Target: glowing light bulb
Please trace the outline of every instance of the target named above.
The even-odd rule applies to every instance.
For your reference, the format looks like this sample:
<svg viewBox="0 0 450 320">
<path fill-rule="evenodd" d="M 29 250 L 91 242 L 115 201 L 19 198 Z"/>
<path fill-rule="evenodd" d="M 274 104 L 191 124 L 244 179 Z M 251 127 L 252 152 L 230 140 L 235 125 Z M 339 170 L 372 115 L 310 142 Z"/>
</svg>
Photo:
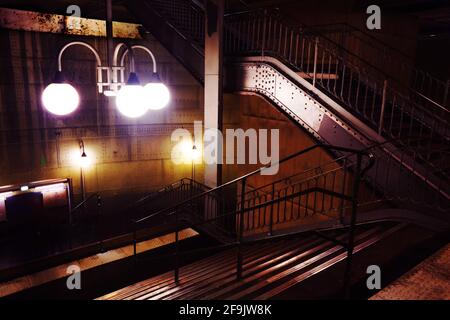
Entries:
<svg viewBox="0 0 450 320">
<path fill-rule="evenodd" d="M 198 149 L 194 144 L 191 151 L 191 156 L 193 161 L 195 161 L 199 160 L 200 156 L 201 155 L 199 150 Z"/>
<path fill-rule="evenodd" d="M 80 167 L 83 168 L 87 168 L 89 167 L 91 163 L 89 158 L 87 156 L 85 152 L 83 152 L 80 158 Z"/>
<path fill-rule="evenodd" d="M 79 95 L 75 88 L 71 85 L 67 83 L 52 83 L 46 87 L 42 94 L 42 102 L 44 106 L 50 113 L 61 116 L 70 114 L 77 109 L 80 101 Z"/>
<path fill-rule="evenodd" d="M 147 107 L 151 110 L 159 110 L 167 106 L 170 101 L 171 95 L 170 97 L 170 92 L 166 85 L 162 83 L 149 83 L 144 86 Z"/>
<path fill-rule="evenodd" d="M 139 84 L 139 80 L 136 74 L 132 72 L 129 77 L 127 84 L 120 89 L 117 94 L 116 99 L 116 105 L 120 113 L 127 117 L 132 118 L 137 118 L 145 114 L 148 110 L 146 103 L 146 97 L 144 88 Z"/>
</svg>

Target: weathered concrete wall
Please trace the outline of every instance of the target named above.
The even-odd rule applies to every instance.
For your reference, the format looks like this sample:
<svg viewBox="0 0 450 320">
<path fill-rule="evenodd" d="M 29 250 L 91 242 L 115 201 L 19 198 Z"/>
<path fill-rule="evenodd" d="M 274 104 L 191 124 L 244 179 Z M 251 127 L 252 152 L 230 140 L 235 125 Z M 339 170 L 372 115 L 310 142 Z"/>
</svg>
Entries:
<svg viewBox="0 0 450 320">
<path fill-rule="evenodd" d="M 261 97 L 249 95 L 236 95 L 231 97 L 228 95 L 225 99 L 225 113 L 229 113 L 238 119 L 233 121 L 238 121 L 238 126 L 233 128 L 242 128 L 244 130 L 252 128 L 257 130 L 259 129 L 279 129 L 279 155 L 280 159 L 303 149 L 307 148 L 316 144 L 317 142 L 301 128 L 297 126 L 289 119 L 268 102 Z M 332 156 L 320 149 L 316 149 L 293 161 L 290 161 L 283 166 L 277 175 L 276 179 L 282 178 L 298 172 L 317 167 L 321 163 L 332 162 Z M 224 173 L 225 177 L 225 181 L 233 178 L 261 167 L 261 163 L 256 165 L 233 165 L 229 166 Z M 261 176 L 254 182 L 256 187 L 275 180 L 273 176 Z M 230 124 L 227 128 L 232 128 Z"/>
<path fill-rule="evenodd" d="M 77 111 L 63 119 L 57 119 L 43 109 L 40 99 L 42 91 L 52 79 L 56 70 L 56 59 L 59 49 L 69 41 L 80 40 L 90 43 L 100 52 L 102 59 L 106 60 L 106 39 L 87 37 L 69 37 L 55 34 L 5 30 L 0 31 L 0 135 L 0 185 L 13 184 L 52 178 L 72 177 L 75 195 L 80 193 L 80 168 L 73 160 L 73 155 L 79 155 L 78 139 L 83 139 L 88 156 L 93 162 L 92 166 L 85 170 L 87 193 L 100 192 L 107 198 L 147 192 L 168 184 L 178 179 L 191 176 L 191 165 L 175 165 L 170 158 L 171 146 L 170 135 L 174 129 L 184 127 L 191 130 L 194 120 L 203 120 L 203 103 L 202 88 L 182 66 L 152 37 L 134 42 L 149 46 L 156 56 L 160 77 L 169 86 L 172 96 L 171 104 L 164 110 L 149 112 L 139 120 L 126 119 L 115 108 L 114 100 L 96 93 L 95 60 L 88 49 L 73 47 L 66 51 L 63 60 L 63 70 L 67 80 L 76 87 L 81 97 L 81 102 Z M 147 57 L 137 52 L 137 70 L 142 82 L 151 74 L 152 66 Z M 201 166 L 196 167 L 196 176 L 200 177 L 202 173 Z"/>
</svg>

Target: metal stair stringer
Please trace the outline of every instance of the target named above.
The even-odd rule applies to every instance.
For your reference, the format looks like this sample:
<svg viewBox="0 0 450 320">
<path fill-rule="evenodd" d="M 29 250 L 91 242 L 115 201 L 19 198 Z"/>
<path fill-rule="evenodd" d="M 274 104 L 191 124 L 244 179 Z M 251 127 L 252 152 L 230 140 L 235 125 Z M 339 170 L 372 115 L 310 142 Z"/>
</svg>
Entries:
<svg viewBox="0 0 450 320">
<path fill-rule="evenodd" d="M 188 37 L 177 30 L 175 26 L 168 21 L 155 10 L 151 4 L 146 1 L 134 0 L 128 0 L 126 4 L 127 8 L 157 40 L 191 73 L 198 82 L 203 84 L 204 70 L 204 55 L 202 49 L 195 45 L 193 43 Z"/>
<path fill-rule="evenodd" d="M 333 145 L 358 149 L 364 149 L 372 145 L 382 143 L 382 147 L 371 150 L 375 155 L 377 163 L 367 174 L 372 184 L 391 198 L 402 201 L 402 206 L 406 205 L 414 209 L 426 202 L 428 206 L 422 207 L 423 212 L 435 207 L 437 203 L 441 204 L 440 211 L 445 212 L 449 210 L 450 194 L 449 186 L 430 174 L 416 162 L 368 126 L 310 83 L 277 59 L 265 56 L 239 58 L 230 60 L 226 75 L 227 89 L 244 94 L 253 94 L 265 97 L 289 117 L 320 141 Z M 419 202 L 415 194 L 421 199 Z"/>
</svg>

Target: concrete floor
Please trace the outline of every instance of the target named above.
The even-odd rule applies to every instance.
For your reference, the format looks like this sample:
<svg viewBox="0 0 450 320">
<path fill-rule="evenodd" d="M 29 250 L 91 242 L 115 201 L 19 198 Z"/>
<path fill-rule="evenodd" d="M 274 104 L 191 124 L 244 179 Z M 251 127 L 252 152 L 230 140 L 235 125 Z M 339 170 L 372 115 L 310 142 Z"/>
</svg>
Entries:
<svg viewBox="0 0 450 320">
<path fill-rule="evenodd" d="M 370 298 L 370 300 L 450 300 L 450 243 L 433 255 L 415 267 L 407 273 Z"/>
</svg>

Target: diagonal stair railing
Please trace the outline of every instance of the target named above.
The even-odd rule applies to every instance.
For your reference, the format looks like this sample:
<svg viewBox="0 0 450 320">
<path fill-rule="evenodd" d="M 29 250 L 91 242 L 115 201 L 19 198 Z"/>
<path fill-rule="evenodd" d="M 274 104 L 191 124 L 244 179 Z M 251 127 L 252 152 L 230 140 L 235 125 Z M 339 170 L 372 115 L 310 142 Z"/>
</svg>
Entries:
<svg viewBox="0 0 450 320">
<path fill-rule="evenodd" d="M 415 67 L 413 57 L 406 54 L 381 41 L 360 29 L 346 23 L 337 23 L 333 24 L 317 25 L 306 28 L 327 38 L 341 47 L 345 48 L 347 52 L 351 52 L 355 54 L 364 61 L 370 61 L 373 66 L 389 74 L 389 76 L 399 82 L 409 86 L 412 93 L 416 95 L 418 99 L 424 99 L 429 102 L 448 107 L 450 103 L 449 96 L 450 80 L 443 81 L 428 72 Z"/>
<path fill-rule="evenodd" d="M 395 140 L 397 147 L 401 148 L 405 156 L 426 167 L 431 174 L 438 176 L 438 180 L 450 180 L 450 131 L 449 127 L 450 115 L 448 106 L 434 103 L 433 99 L 423 99 L 417 96 L 417 88 L 412 89 L 387 78 L 385 74 L 353 53 L 346 50 L 322 34 L 309 30 L 274 13 L 260 10 L 254 10 L 228 14 L 225 20 L 224 49 L 227 57 L 253 55 L 262 57 L 271 56 L 278 58 L 298 74 L 343 106 L 367 125 L 383 139 Z M 204 8 L 197 1 L 181 0 L 162 1 L 158 0 L 147 0 L 142 2 L 147 5 L 148 10 L 156 10 L 178 34 L 182 34 L 196 48 L 196 52 L 202 51 L 204 32 Z M 410 140 L 412 136 L 421 139 Z M 396 158 L 404 158 L 403 154 Z"/>
<path fill-rule="evenodd" d="M 281 174 L 289 174 L 290 163 L 294 164 L 297 159 L 319 148 L 331 152 L 343 152 L 347 154 L 345 166 L 337 165 L 333 172 L 334 180 L 331 185 L 327 180 L 328 172 L 322 174 L 323 179 L 314 176 L 315 184 L 307 184 L 304 189 L 293 189 L 291 193 L 279 194 L 275 197 L 269 198 L 260 198 L 257 203 L 251 195 L 248 185 L 251 180 L 270 166 L 265 166 L 219 186 L 193 196 L 187 199 L 134 221 L 134 254 L 136 258 L 139 238 L 138 232 L 140 225 L 160 216 L 164 216 L 168 219 L 174 219 L 177 226 L 183 221 L 192 227 L 201 229 L 212 234 L 220 239 L 220 235 L 226 235 L 225 243 L 234 242 L 238 248 L 237 261 L 237 275 L 239 279 L 242 272 L 242 259 L 241 244 L 244 238 L 256 233 L 260 234 L 266 232 L 272 235 L 276 232 L 281 235 L 284 231 L 279 226 L 286 222 L 279 219 L 280 215 L 275 215 L 275 209 L 279 213 L 280 205 L 285 205 L 283 213 L 285 217 L 295 209 L 298 213 L 295 220 L 310 224 L 309 217 L 318 221 L 324 218 L 335 220 L 338 216 L 346 217 L 345 222 L 349 228 L 349 240 L 346 246 L 350 258 L 353 251 L 353 234 L 357 214 L 361 180 L 364 175 L 374 164 L 373 157 L 369 152 L 334 146 L 318 144 L 295 153 L 282 159 L 278 163 Z M 316 204 L 311 211 L 307 202 L 319 204 L 331 203 L 327 210 L 323 205 L 321 210 L 316 210 Z M 179 226 L 175 232 L 176 257 L 178 257 L 179 235 Z M 257 211 L 259 221 L 264 221 L 264 225 L 257 225 L 253 223 Z M 177 283 L 179 278 L 179 266 L 176 262 L 175 277 Z M 290 201 L 291 212 L 286 206 Z"/>
<path fill-rule="evenodd" d="M 338 102 L 344 104 L 347 109 L 363 120 L 382 136 L 388 139 L 414 134 L 420 137 L 434 139 L 437 145 L 449 144 L 450 132 L 449 126 L 450 116 L 449 108 L 429 101 L 423 101 L 411 94 L 411 90 L 403 88 L 389 79 L 379 70 L 356 57 L 350 58 L 351 53 L 344 54 L 334 43 L 325 37 L 307 32 L 295 25 L 290 25 L 281 18 L 266 12 L 257 11 L 239 13 L 228 16 L 226 22 L 224 46 L 225 53 L 229 56 L 237 55 L 272 56 L 279 59 L 311 83 L 325 92 Z M 430 148 L 421 152 L 425 161 L 435 149 Z"/>
<path fill-rule="evenodd" d="M 322 46 L 339 53 L 344 62 L 349 62 L 377 75 L 380 81 L 388 79 L 391 86 L 400 92 L 406 92 L 411 98 L 427 107 L 439 111 L 443 109 L 449 110 L 450 104 L 450 83 L 441 80 L 427 72 L 415 67 L 410 57 L 353 26 L 346 24 L 336 24 L 312 26 L 308 26 L 283 16 L 276 10 L 250 9 L 226 14 L 226 29 L 233 30 L 233 24 L 238 24 L 237 28 L 243 37 L 247 37 L 251 41 L 244 44 L 248 50 L 252 47 L 251 40 L 260 45 L 264 45 L 261 32 L 266 31 L 265 41 L 270 43 L 270 39 L 276 37 L 279 47 L 276 53 L 280 55 L 280 50 L 287 52 L 300 37 L 307 36 L 318 39 Z M 203 51 L 204 41 L 204 6 L 200 1 L 192 0 L 146 0 L 150 7 L 163 17 L 198 49 Z M 274 50 L 267 45 L 267 53 Z M 395 70 L 387 75 L 385 70 Z M 289 52 L 290 57 L 294 54 Z"/>
<path fill-rule="evenodd" d="M 417 187 L 414 192 L 420 200 L 414 199 L 413 203 L 427 202 L 426 211 L 433 203 L 429 199 L 437 199 L 433 207 L 447 208 L 450 195 L 448 183 L 450 176 L 450 166 L 449 113 L 447 107 L 435 104 L 427 105 L 410 94 L 410 90 L 384 78 L 384 74 L 368 63 L 342 48 L 322 34 L 314 33 L 271 12 L 257 10 L 234 13 L 226 16 L 224 46 L 227 57 L 255 55 L 263 59 L 267 56 L 274 56 L 320 91 L 329 97 L 373 130 L 377 137 L 368 136 L 369 141 L 392 141 L 397 149 L 393 151 L 390 146 L 377 148 L 376 169 L 371 178 L 374 185 L 389 196 L 394 192 L 399 192 L 393 197 L 399 199 L 408 199 L 412 197 L 405 192 L 409 186 L 398 186 L 411 183 L 415 185 L 426 184 L 435 192 L 427 190 L 424 186 Z M 173 48 L 175 55 L 179 60 L 186 56 L 184 63 L 198 72 L 194 73 L 201 81 L 203 48 L 204 28 L 204 9 L 202 4 L 197 1 L 183 0 L 150 0 L 138 1 L 132 0 L 129 4 L 130 10 L 143 19 L 142 12 L 155 12 L 173 32 L 190 43 L 194 49 L 190 54 L 187 47 L 179 53 L 180 44 Z M 338 142 L 322 139 L 323 143 L 336 144 Z M 384 180 L 385 176 L 384 172 L 390 172 L 392 177 Z M 162 41 L 167 38 L 161 33 L 158 38 Z M 154 25 L 146 22 L 149 28 Z"/>
</svg>

